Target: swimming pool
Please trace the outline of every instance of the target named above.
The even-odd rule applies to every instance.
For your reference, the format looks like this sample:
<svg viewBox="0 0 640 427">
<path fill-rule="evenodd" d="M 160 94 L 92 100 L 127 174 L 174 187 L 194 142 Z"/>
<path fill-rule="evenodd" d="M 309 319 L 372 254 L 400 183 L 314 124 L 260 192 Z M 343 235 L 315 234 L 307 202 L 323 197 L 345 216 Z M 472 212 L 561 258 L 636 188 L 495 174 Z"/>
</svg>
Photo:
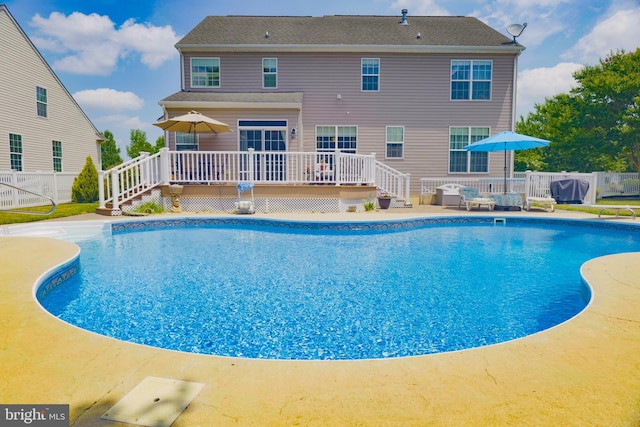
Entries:
<svg viewBox="0 0 640 427">
<path fill-rule="evenodd" d="M 82 241 L 79 273 L 48 292 L 37 293 L 42 305 L 57 317 L 82 328 L 119 339 L 181 351 L 239 357 L 278 359 L 361 359 L 399 357 L 465 349 L 511 340 L 555 326 L 582 311 L 591 295 L 579 276 L 580 264 L 591 258 L 606 254 L 640 250 L 640 228 L 583 221 L 508 219 L 506 224 L 487 217 L 459 218 L 375 222 L 317 223 L 231 218 L 189 219 L 115 223 L 104 239 Z"/>
</svg>

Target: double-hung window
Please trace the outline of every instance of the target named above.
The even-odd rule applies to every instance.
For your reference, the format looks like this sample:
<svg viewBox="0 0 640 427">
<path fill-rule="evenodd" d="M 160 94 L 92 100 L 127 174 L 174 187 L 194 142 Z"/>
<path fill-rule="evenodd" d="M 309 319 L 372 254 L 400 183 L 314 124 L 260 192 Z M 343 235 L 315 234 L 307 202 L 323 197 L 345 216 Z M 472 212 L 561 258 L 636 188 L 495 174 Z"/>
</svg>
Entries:
<svg viewBox="0 0 640 427">
<path fill-rule="evenodd" d="M 380 65 L 380 58 L 361 58 L 361 89 L 363 92 L 370 91 L 376 92 L 379 91 Z"/>
<path fill-rule="evenodd" d="M 489 127 L 451 127 L 449 139 L 449 173 L 488 173 L 488 152 L 470 152 L 465 149 L 468 145 L 488 137 L 490 131 Z"/>
<path fill-rule="evenodd" d="M 62 142 L 53 140 L 52 143 L 53 170 L 56 172 L 62 172 Z"/>
<path fill-rule="evenodd" d="M 176 135 L 176 151 L 198 151 L 198 144 L 197 135 L 194 133 L 188 133 L 176 132 L 175 137 Z"/>
<path fill-rule="evenodd" d="M 451 100 L 491 100 L 492 66 L 493 64 L 491 60 L 453 60 L 451 63 Z"/>
<path fill-rule="evenodd" d="M 403 158 L 404 138 L 404 126 L 386 126 L 386 158 Z"/>
<path fill-rule="evenodd" d="M 15 134 L 9 134 L 10 162 L 11 169 L 15 171 L 23 171 L 22 158 L 22 154 L 23 150 L 22 143 L 22 136 Z"/>
<path fill-rule="evenodd" d="M 37 115 L 40 117 L 47 117 L 47 90 L 44 88 L 36 86 L 36 95 Z"/>
<path fill-rule="evenodd" d="M 316 126 L 316 146 L 318 151 L 325 152 L 332 152 L 337 150 L 341 152 L 355 154 L 357 149 L 357 126 Z"/>
<path fill-rule="evenodd" d="M 277 88 L 277 58 L 262 58 L 263 78 L 263 88 Z"/>
<path fill-rule="evenodd" d="M 198 88 L 216 88 L 220 87 L 220 58 L 191 58 L 191 87 Z"/>
</svg>

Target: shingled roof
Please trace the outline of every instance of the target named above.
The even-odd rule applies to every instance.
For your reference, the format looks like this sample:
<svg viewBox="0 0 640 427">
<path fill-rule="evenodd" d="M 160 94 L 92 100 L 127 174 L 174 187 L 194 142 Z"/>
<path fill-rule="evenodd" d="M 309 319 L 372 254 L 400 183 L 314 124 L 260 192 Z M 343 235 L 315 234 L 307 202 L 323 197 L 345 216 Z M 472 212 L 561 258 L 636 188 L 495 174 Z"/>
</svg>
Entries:
<svg viewBox="0 0 640 427">
<path fill-rule="evenodd" d="M 408 16 L 406 24 L 401 24 L 401 16 L 325 16 L 321 17 L 297 16 L 208 16 L 176 44 L 177 49 L 217 48 L 252 49 L 271 48 L 290 48 L 295 47 L 308 49 L 332 47 L 336 49 L 361 47 L 365 46 L 382 48 L 399 47 L 409 48 L 432 47 L 470 47 L 512 50 L 523 50 L 522 46 L 513 44 L 509 38 L 473 17 L 447 16 Z"/>
</svg>

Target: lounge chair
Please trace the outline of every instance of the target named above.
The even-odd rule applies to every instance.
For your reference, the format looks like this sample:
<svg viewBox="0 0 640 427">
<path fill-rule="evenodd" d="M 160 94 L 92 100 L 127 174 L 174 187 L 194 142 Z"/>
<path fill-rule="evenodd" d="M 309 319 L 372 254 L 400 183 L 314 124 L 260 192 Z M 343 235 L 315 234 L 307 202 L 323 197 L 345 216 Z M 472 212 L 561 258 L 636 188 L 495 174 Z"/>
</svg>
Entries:
<svg viewBox="0 0 640 427">
<path fill-rule="evenodd" d="M 525 211 L 529 211 L 532 205 L 539 205 L 545 208 L 550 208 L 551 212 L 554 212 L 556 204 L 557 203 L 555 199 L 551 197 L 526 197 L 525 206 Z"/>
<path fill-rule="evenodd" d="M 470 211 L 473 206 L 479 208 L 482 206 L 487 206 L 489 210 L 493 210 L 495 206 L 495 201 L 490 198 L 481 196 L 476 188 L 468 187 L 462 187 L 459 189 L 460 199 L 458 205 L 459 209 L 464 202 L 467 211 Z"/>
</svg>

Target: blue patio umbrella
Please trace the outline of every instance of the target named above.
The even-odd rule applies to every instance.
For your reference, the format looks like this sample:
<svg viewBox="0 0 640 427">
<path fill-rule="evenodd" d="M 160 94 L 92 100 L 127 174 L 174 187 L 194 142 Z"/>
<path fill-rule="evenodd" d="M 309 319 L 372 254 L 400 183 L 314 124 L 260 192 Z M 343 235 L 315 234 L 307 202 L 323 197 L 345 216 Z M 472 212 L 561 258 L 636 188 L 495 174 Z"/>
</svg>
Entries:
<svg viewBox="0 0 640 427">
<path fill-rule="evenodd" d="M 521 134 L 511 131 L 504 131 L 497 134 L 473 143 L 466 147 L 467 151 L 476 152 L 489 152 L 504 151 L 504 191 L 506 194 L 507 182 L 507 151 L 523 150 L 548 146 L 550 141 Z"/>
</svg>

